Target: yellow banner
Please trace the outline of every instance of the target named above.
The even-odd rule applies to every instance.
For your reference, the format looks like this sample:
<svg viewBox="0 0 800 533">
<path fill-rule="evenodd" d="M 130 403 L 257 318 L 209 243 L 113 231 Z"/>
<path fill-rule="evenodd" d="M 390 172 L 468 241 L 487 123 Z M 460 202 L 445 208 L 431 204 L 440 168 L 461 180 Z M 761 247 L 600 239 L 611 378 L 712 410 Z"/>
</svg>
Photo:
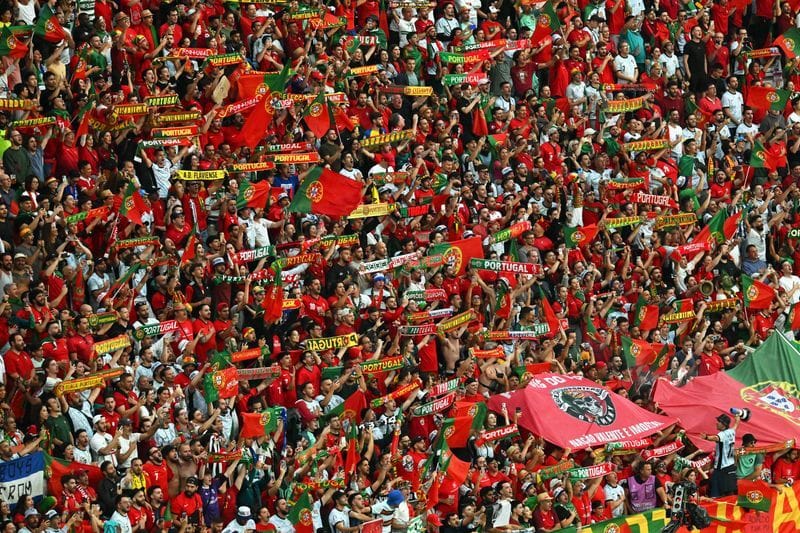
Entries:
<svg viewBox="0 0 800 533">
<path fill-rule="evenodd" d="M 113 107 L 112 116 L 140 116 L 147 115 L 149 110 L 148 106 L 145 104 L 122 104 Z"/>
<path fill-rule="evenodd" d="M 371 75 L 377 73 L 379 69 L 377 65 L 367 65 L 367 66 L 351 68 L 349 71 L 348 75 L 354 77 L 366 76 Z"/>
<path fill-rule="evenodd" d="M 685 214 L 662 216 L 657 217 L 656 220 L 655 229 L 658 230 L 665 227 L 676 226 L 684 226 L 696 224 L 697 218 L 695 213 L 683 213 Z"/>
<path fill-rule="evenodd" d="M 100 355 L 113 352 L 121 348 L 124 348 L 130 346 L 130 339 L 127 335 L 123 334 L 113 338 L 100 342 L 94 343 L 94 350 L 97 355 Z"/>
<path fill-rule="evenodd" d="M 198 136 L 198 129 L 197 125 L 167 128 L 154 128 L 151 132 L 153 138 L 191 137 Z"/>
<path fill-rule="evenodd" d="M 376 148 L 380 148 L 382 145 L 401 142 L 408 140 L 414 137 L 414 130 L 403 130 L 405 131 L 394 132 L 387 134 L 375 136 L 361 140 L 361 146 L 367 149 Z"/>
<path fill-rule="evenodd" d="M 376 204 L 363 204 L 356 207 L 348 217 L 348 219 L 354 219 L 381 216 L 385 216 L 393 212 L 396 208 L 396 204 L 392 203 L 380 203 Z"/>
<path fill-rule="evenodd" d="M 28 99 L 0 99 L 0 109 L 19 110 L 31 110 L 37 107 L 38 103 L 32 100 Z"/>
<path fill-rule="evenodd" d="M 202 116 L 200 112 L 186 112 L 184 113 L 173 113 L 162 115 L 156 117 L 159 124 L 173 123 L 178 122 L 194 121 L 199 120 Z"/>
<path fill-rule="evenodd" d="M 162 96 L 149 96 L 145 98 L 145 104 L 149 107 L 174 106 L 179 105 L 180 103 L 177 93 L 172 95 Z"/>
<path fill-rule="evenodd" d="M 227 170 L 230 172 L 253 172 L 271 170 L 275 168 L 275 162 L 268 162 L 242 163 L 232 164 L 227 166 Z"/>
<path fill-rule="evenodd" d="M 331 349 L 337 349 L 356 346 L 358 343 L 358 336 L 355 332 L 351 334 L 325 338 L 312 338 L 306 339 L 306 349 L 319 352 Z"/>
<path fill-rule="evenodd" d="M 456 329 L 470 322 L 476 318 L 475 310 L 471 309 L 467 311 L 444 320 L 438 324 L 437 329 L 440 334 Z"/>
<path fill-rule="evenodd" d="M 201 171 L 179 170 L 175 173 L 175 178 L 180 180 L 197 181 L 210 181 L 224 179 L 226 172 L 225 170 L 211 170 Z"/>
<path fill-rule="evenodd" d="M 319 152 L 311 152 L 309 153 L 285 154 L 267 154 L 266 156 L 273 160 L 276 163 L 294 164 L 299 163 L 316 163 L 320 161 Z"/>
<path fill-rule="evenodd" d="M 645 96 L 641 96 L 633 99 L 617 100 L 611 100 L 606 102 L 605 113 L 610 114 L 623 113 L 640 109 L 644 104 L 645 100 Z"/>
<path fill-rule="evenodd" d="M 57 384 L 54 390 L 57 397 L 61 397 L 64 393 L 76 392 L 81 391 L 99 386 L 103 384 L 108 380 L 122 375 L 125 370 L 121 368 L 97 372 L 81 378 L 72 379 L 63 381 Z"/>
</svg>

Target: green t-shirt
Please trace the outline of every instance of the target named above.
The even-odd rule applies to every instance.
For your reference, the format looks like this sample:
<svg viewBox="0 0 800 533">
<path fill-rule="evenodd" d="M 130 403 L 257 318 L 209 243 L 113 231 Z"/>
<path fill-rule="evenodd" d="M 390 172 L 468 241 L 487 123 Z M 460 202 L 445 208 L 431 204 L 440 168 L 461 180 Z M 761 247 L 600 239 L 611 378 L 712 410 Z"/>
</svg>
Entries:
<svg viewBox="0 0 800 533">
<path fill-rule="evenodd" d="M 738 479 L 742 479 L 751 475 L 757 467 L 763 464 L 764 460 L 763 454 L 751 453 L 753 454 L 745 454 L 740 457 L 737 464 L 736 474 Z"/>
</svg>

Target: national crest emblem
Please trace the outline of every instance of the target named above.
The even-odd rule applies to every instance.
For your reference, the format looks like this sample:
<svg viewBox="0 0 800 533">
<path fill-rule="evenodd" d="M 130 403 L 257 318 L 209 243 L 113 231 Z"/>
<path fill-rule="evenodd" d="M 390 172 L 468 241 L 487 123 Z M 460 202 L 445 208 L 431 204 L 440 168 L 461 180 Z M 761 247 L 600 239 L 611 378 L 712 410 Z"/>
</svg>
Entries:
<svg viewBox="0 0 800 533">
<path fill-rule="evenodd" d="M 320 202 L 324 195 L 324 188 L 322 184 L 318 180 L 310 185 L 306 191 L 306 195 L 311 202 L 315 203 Z"/>
</svg>

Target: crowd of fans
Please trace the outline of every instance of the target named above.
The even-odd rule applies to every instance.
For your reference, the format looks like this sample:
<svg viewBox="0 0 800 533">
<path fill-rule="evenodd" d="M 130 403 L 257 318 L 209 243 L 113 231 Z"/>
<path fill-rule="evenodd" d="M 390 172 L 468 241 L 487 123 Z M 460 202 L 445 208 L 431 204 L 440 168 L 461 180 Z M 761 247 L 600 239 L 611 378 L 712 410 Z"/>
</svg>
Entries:
<svg viewBox="0 0 800 533">
<path fill-rule="evenodd" d="M 433 386 L 456 379 L 457 402 L 483 402 L 492 394 L 524 388 L 534 368 L 581 374 L 655 411 L 650 395 L 654 379 L 687 380 L 733 367 L 776 328 L 800 299 L 800 263 L 791 229 L 799 224 L 800 96 L 781 111 L 747 107 L 747 92 L 758 85 L 794 90 L 798 64 L 779 49 L 756 55 L 800 21 L 790 2 L 697 2 L 619 0 L 540 3 L 507 0 L 272 2 L 6 0 L 0 3 L 0 29 L 7 40 L 0 75 L 0 231 L 1 461 L 43 449 L 52 457 L 100 467 L 104 479 L 95 487 L 80 467 L 60 480 L 63 490 L 45 510 L 29 495 L 0 505 L 3 532 L 71 529 L 106 532 L 300 530 L 289 516 L 301 495 L 310 495 L 314 531 L 352 533 L 377 518 L 383 533 L 407 531 L 415 516 L 446 533 L 527 529 L 547 532 L 670 504 L 669 484 L 686 479 L 705 487 L 713 462 L 700 467 L 674 456 L 646 462 L 638 453 L 613 455 L 615 471 L 595 480 L 537 476 L 537 471 L 573 459 L 584 466 L 597 460 L 590 450 L 562 450 L 525 431 L 497 442 L 481 442 L 483 433 L 515 422 L 511 413 L 490 413 L 456 456 L 471 463 L 466 481 L 442 478 L 428 467 L 446 411 L 414 416 Z M 363 184 L 363 202 L 430 207 L 356 219 L 288 210 L 305 174 L 317 164 Z M 365 272 L 365 264 L 478 236 L 485 258 L 541 265 L 537 275 L 476 270 L 467 261 Z M 242 132 L 250 113 L 226 107 L 243 99 L 235 78 L 257 72 L 276 74 L 291 67 L 283 92 L 292 103 L 275 107 L 255 141 Z M 261 348 L 258 358 L 234 363 L 237 368 L 272 368 L 268 377 L 241 381 L 233 398 L 209 398 L 206 377 L 218 371 L 216 355 Z M 800 473 L 796 450 L 739 461 L 739 477 L 790 484 Z M 319 154 L 319 163 L 278 164 L 274 169 L 219 174 L 219 179 L 178 180 L 178 171 L 227 170 L 232 164 L 269 162 L 271 146 L 291 145 L 294 151 Z M 623 337 L 676 346 L 665 369 L 628 369 Z M 286 307 L 276 321 L 264 317 L 277 289 L 259 276 L 275 259 L 304 252 L 318 255 L 281 273 Z M 774 287 L 778 295 L 769 309 L 711 305 L 712 301 L 740 297 L 742 272 Z M 430 311 L 475 312 L 470 323 L 448 332 L 410 335 L 406 326 L 432 323 Z M 544 299 L 564 326 L 532 340 L 486 341 L 481 331 L 524 331 L 546 322 Z M 319 92 L 331 93 L 332 127 L 319 138 L 306 123 L 304 110 Z M 242 414 L 282 407 L 277 428 L 264 436 L 241 438 Z M 672 313 L 676 301 L 695 313 L 688 320 L 642 328 L 635 312 L 644 303 Z M 188 136 L 153 147 L 146 145 L 165 114 L 188 113 Z M 686 248 L 718 212 L 741 216 L 735 228 L 705 248 Z M 236 202 L 245 180 L 281 191 L 257 208 Z M 318 352 L 306 348 L 306 340 L 356 334 L 356 344 Z M 120 119 L 119 108 L 170 94 L 178 101 Z M 756 144 L 786 158 L 774 169 L 749 164 Z M 123 213 L 130 184 L 146 207 L 138 224 Z M 58 385 L 116 369 L 93 387 L 61 393 Z M 402 356 L 402 368 L 364 373 L 360 362 Z M 565 228 L 598 227 L 589 240 L 567 247 Z M 398 142 L 362 147 L 367 138 L 409 130 Z M 357 393 L 367 402 L 353 417 L 336 410 Z M 239 252 L 273 245 L 274 255 L 244 262 Z M 688 223 L 657 228 L 659 216 L 696 214 Z M 178 328 L 163 334 L 134 334 L 174 319 Z M 242 59 L 215 67 L 203 58 L 238 53 Z M 66 33 L 55 41 L 41 20 L 56 20 Z M 654 438 L 655 445 L 681 438 L 673 428 Z M 498 357 L 475 358 L 472 351 L 499 347 Z M 731 419 L 721 419 L 717 440 L 726 442 Z M 513 226 L 524 229 L 505 241 L 492 237 Z M 653 149 L 629 142 L 667 139 Z M 642 217 L 624 226 L 610 222 L 621 217 Z M 433 288 L 426 302 L 408 295 Z M 105 353 L 97 344 L 123 337 Z M 403 88 L 432 87 L 431 95 Z M 15 42 L 27 52 L 9 53 Z"/>
</svg>

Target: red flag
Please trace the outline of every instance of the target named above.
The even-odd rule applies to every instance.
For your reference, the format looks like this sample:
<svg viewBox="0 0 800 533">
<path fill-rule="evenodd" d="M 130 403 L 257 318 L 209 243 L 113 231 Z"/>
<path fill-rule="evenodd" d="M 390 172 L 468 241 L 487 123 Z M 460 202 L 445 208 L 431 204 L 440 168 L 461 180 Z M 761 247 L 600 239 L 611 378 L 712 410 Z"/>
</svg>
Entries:
<svg viewBox="0 0 800 533">
<path fill-rule="evenodd" d="M 325 214 L 331 216 L 347 216 L 359 205 L 362 199 L 362 183 L 349 179 L 343 175 L 323 167 L 318 166 L 311 169 L 306 175 L 296 192 L 288 209 L 292 213 L 304 213 Z"/>
<path fill-rule="evenodd" d="M 141 225 L 143 225 L 142 215 L 149 210 L 143 198 L 134 185 L 131 182 L 126 188 L 120 208 L 120 214 L 125 217 L 131 222 Z M 84 122 L 87 118 L 88 112 L 84 116 Z"/>
<path fill-rule="evenodd" d="M 34 33 L 42 37 L 47 41 L 53 43 L 58 43 L 63 40 L 67 40 L 68 34 L 60 24 L 54 13 L 50 10 L 49 14 L 44 14 L 40 12 L 38 23 L 34 27 Z"/>
<path fill-rule="evenodd" d="M 345 482 L 348 483 L 351 475 L 355 472 L 357 464 L 360 458 L 360 451 L 358 445 L 358 437 L 355 423 L 351 422 L 350 425 L 350 429 L 348 433 L 348 438 L 346 459 L 344 468 L 345 476 Z"/>
<path fill-rule="evenodd" d="M 212 374 L 212 383 L 217 392 L 218 398 L 233 398 L 237 396 L 239 388 L 238 381 L 238 372 L 236 367 L 232 367 L 217 371 Z"/>
<path fill-rule="evenodd" d="M 459 486 L 464 483 L 468 475 L 470 467 L 470 463 L 462 460 L 455 456 L 450 450 L 446 450 L 443 454 L 443 460 L 447 466 L 446 471 L 446 477 L 450 478 Z"/>
<path fill-rule="evenodd" d="M 104 476 L 99 467 L 91 464 L 85 464 L 74 462 L 69 462 L 63 459 L 56 458 L 52 457 L 45 453 L 45 463 L 49 473 L 47 480 L 47 490 L 49 495 L 59 495 L 63 493 L 63 487 L 60 479 L 67 474 L 76 474 L 78 470 L 84 470 L 88 472 L 90 486 L 97 486 Z"/>
<path fill-rule="evenodd" d="M 754 86 L 749 88 L 746 105 L 754 108 L 766 110 L 772 109 L 777 110 L 781 110 L 785 109 L 791 95 L 791 91 L 787 90 L 781 90 L 771 87 Z"/>
<path fill-rule="evenodd" d="M 344 109 L 337 107 L 332 109 L 333 118 L 337 128 L 341 131 L 342 130 L 352 131 L 355 127 L 351 118 Z"/>
<path fill-rule="evenodd" d="M 475 258 L 484 258 L 484 252 L 481 238 L 478 236 L 433 246 L 429 250 L 428 255 L 433 255 L 442 254 L 445 263 L 450 264 L 452 263 L 455 268 L 457 277 L 462 275 L 465 271 L 470 259 Z"/>
<path fill-rule="evenodd" d="M 274 111 L 270 103 L 268 98 L 262 98 L 251 111 L 249 116 L 245 121 L 240 131 L 240 138 L 242 142 L 252 150 L 263 140 L 273 118 Z"/>
<path fill-rule="evenodd" d="M 308 492 L 303 492 L 298 498 L 288 515 L 287 519 L 294 525 L 295 533 L 313 533 L 314 529 L 313 522 L 311 501 Z"/>
<path fill-rule="evenodd" d="M 560 321 L 556 315 L 553 309 L 540 287 L 540 291 L 542 296 L 542 305 L 544 318 L 549 327 L 549 333 L 556 333 L 560 328 Z"/>
<path fill-rule="evenodd" d="M 262 306 L 265 312 L 264 317 L 265 323 L 271 324 L 276 322 L 282 317 L 283 303 L 283 288 L 281 278 L 281 274 L 282 270 L 279 263 L 275 262 L 271 268 L 273 272 L 273 280 L 268 284 Z"/>
<path fill-rule="evenodd" d="M 329 104 L 326 100 L 324 92 L 320 92 L 314 100 L 309 104 L 303 114 L 303 119 L 310 130 L 314 133 L 317 138 L 323 138 L 332 127 L 332 118 Z"/>
<path fill-rule="evenodd" d="M 198 241 L 196 233 L 193 229 L 188 238 L 181 258 L 180 265 L 182 267 L 187 264 L 196 257 L 196 252 Z"/>
<path fill-rule="evenodd" d="M 336 408 L 331 411 L 331 415 L 337 415 L 341 418 L 351 420 L 351 423 L 360 424 L 362 420 L 362 412 L 367 406 L 366 396 L 363 391 L 359 389 L 354 392 L 341 404 Z"/>
</svg>

